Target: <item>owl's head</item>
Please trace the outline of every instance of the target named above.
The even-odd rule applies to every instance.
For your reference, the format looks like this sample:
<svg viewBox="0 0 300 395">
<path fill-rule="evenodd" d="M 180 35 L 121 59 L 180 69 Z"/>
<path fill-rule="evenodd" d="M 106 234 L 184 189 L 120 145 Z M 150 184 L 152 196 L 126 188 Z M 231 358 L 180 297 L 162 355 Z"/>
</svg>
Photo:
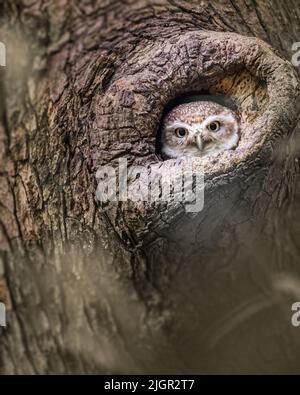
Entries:
<svg viewBox="0 0 300 395">
<path fill-rule="evenodd" d="M 235 148 L 239 139 L 239 128 L 238 117 L 232 110 L 217 103 L 208 101 L 197 101 L 195 102 L 181 104 L 175 107 L 168 113 L 163 121 L 161 139 L 162 153 L 170 158 L 176 158 L 182 156 L 194 156 L 201 157 L 216 154 L 225 150 Z"/>
</svg>

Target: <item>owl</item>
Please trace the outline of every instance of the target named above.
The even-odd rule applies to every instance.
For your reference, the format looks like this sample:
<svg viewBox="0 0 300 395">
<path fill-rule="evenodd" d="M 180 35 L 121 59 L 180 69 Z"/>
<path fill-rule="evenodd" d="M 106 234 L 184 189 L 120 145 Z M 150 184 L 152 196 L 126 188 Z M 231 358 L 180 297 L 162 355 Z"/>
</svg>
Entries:
<svg viewBox="0 0 300 395">
<path fill-rule="evenodd" d="M 176 158 L 184 156 L 195 157 L 202 157 L 219 153 L 225 150 L 233 149 L 237 146 L 239 139 L 239 127 L 238 116 L 232 110 L 217 103 L 209 101 L 196 101 L 178 105 L 171 110 L 165 117 L 162 124 L 161 145 L 161 151 L 163 155 L 169 158 Z"/>
</svg>

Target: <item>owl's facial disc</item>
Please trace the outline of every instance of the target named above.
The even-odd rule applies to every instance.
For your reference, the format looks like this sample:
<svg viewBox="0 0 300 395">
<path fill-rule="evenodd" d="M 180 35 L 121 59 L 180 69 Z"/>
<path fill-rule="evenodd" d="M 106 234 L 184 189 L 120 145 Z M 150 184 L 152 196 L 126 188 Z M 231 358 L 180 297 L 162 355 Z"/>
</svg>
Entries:
<svg viewBox="0 0 300 395">
<path fill-rule="evenodd" d="M 191 103 L 181 104 L 170 111 L 164 119 L 161 141 L 162 143 L 162 153 L 171 158 L 176 158 L 182 156 L 191 156 L 203 157 L 209 155 L 217 154 L 227 149 L 235 148 L 239 140 L 239 132 L 237 116 L 229 109 L 213 102 L 208 102 L 201 101 Z"/>
</svg>

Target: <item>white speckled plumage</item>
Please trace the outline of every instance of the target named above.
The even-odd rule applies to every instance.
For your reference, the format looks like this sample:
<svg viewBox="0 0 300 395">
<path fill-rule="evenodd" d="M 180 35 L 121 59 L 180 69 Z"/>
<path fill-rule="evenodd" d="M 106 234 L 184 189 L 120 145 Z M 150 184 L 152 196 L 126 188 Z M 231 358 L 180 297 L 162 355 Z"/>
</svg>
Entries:
<svg viewBox="0 0 300 395">
<path fill-rule="evenodd" d="M 161 138 L 162 152 L 167 158 L 175 158 L 185 156 L 192 156 L 203 157 L 209 155 L 214 155 L 226 150 L 235 148 L 239 140 L 239 124 L 237 115 L 232 110 L 217 103 L 209 101 L 197 101 L 181 104 L 175 107 L 168 113 L 163 121 Z"/>
</svg>

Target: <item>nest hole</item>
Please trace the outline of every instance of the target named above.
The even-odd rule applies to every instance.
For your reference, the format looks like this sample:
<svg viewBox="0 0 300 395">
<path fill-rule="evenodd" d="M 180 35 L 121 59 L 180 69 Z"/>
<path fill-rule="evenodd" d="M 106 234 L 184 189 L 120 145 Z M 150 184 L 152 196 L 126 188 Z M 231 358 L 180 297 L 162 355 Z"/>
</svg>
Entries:
<svg viewBox="0 0 300 395">
<path fill-rule="evenodd" d="M 162 126 L 165 117 L 172 109 L 181 104 L 199 101 L 209 101 L 217 103 L 227 108 L 236 113 L 240 123 L 240 137 L 238 147 L 247 146 L 253 137 L 251 133 L 251 127 L 259 116 L 262 115 L 268 102 L 268 96 L 266 83 L 244 70 L 238 73 L 232 75 L 228 75 L 215 81 L 209 81 L 205 84 L 202 83 L 200 89 L 195 89 L 177 96 L 169 101 L 163 110 L 159 126 L 156 134 L 155 149 L 156 154 L 161 156 L 163 161 L 164 159 L 161 155 L 162 144 L 161 143 Z"/>
</svg>

